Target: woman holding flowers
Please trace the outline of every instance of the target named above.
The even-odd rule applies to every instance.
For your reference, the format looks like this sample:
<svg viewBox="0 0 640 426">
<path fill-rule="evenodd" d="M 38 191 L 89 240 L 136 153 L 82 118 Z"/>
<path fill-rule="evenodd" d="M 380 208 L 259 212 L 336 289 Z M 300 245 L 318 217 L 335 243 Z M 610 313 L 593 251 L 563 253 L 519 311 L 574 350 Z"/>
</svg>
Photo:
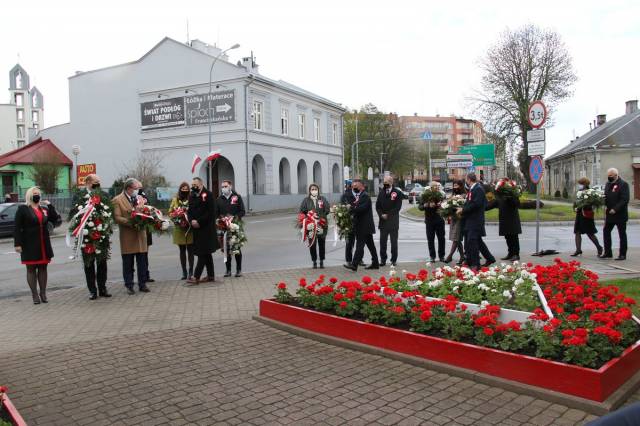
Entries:
<svg viewBox="0 0 640 426">
<path fill-rule="evenodd" d="M 324 268 L 325 250 L 325 240 L 328 227 L 327 216 L 330 211 L 330 206 L 328 200 L 319 193 L 319 185 L 313 182 L 308 189 L 308 196 L 303 199 L 299 210 L 300 214 L 307 216 L 311 212 L 315 213 L 313 220 L 315 230 L 314 234 L 311 238 L 309 248 L 314 270 L 318 267 L 317 263 L 318 257 L 318 246 L 319 252 L 320 268 Z M 303 229 L 302 232 L 307 232 L 309 229 Z"/>
<path fill-rule="evenodd" d="M 188 210 L 189 204 L 190 187 L 188 182 L 182 182 L 176 195 L 171 202 L 169 210 L 169 215 L 174 224 L 173 233 L 173 244 L 177 245 L 179 249 L 179 255 L 182 272 L 182 281 L 191 278 L 193 274 L 194 257 L 193 246 L 193 235 L 191 231 L 189 221 L 186 214 Z M 187 259 L 188 261 L 188 271 L 187 268 Z"/>
<path fill-rule="evenodd" d="M 520 259 L 519 253 L 520 251 L 519 236 L 522 232 L 519 214 L 520 200 L 520 192 L 517 186 L 516 182 L 506 177 L 502 177 L 496 184 L 494 192 L 496 197 L 488 203 L 487 210 L 498 208 L 499 212 L 499 235 L 504 237 L 506 241 L 508 249 L 508 254 L 500 260 L 516 261 Z"/>
<path fill-rule="evenodd" d="M 602 201 L 597 201 L 603 199 L 603 194 L 599 191 L 594 190 L 589 188 L 590 181 L 587 177 L 583 177 L 578 180 L 578 191 L 576 195 L 576 201 L 574 204 L 574 209 L 576 213 L 574 225 L 574 229 L 576 250 L 571 256 L 578 256 L 582 254 L 581 243 L 582 245 L 582 234 L 586 234 L 596 247 L 598 255 L 603 254 L 603 249 L 598 240 L 596 235 L 597 231 L 594 218 L 595 216 L 594 209 L 602 205 Z"/>
<path fill-rule="evenodd" d="M 441 262 L 445 261 L 444 252 L 445 254 L 445 223 L 443 218 L 438 211 L 441 207 L 441 203 L 444 199 L 444 194 L 441 190 L 440 182 L 430 182 L 430 186 L 425 189 L 421 197 L 421 201 L 418 206 L 419 210 L 424 211 L 429 254 L 432 263 L 436 257 L 435 239 L 437 236 L 438 242 L 438 257 Z"/>
<path fill-rule="evenodd" d="M 450 251 L 447 257 L 445 258 L 444 263 L 448 263 L 452 261 L 453 256 L 457 250 L 461 256 L 457 265 L 462 265 L 464 261 L 463 237 L 462 232 L 463 225 L 462 220 L 463 219 L 456 214 L 457 209 L 464 204 L 466 191 L 465 191 L 463 180 L 454 180 L 452 188 L 452 196 L 446 201 L 447 207 L 450 207 L 450 214 L 446 213 L 449 221 L 449 239 L 452 243 Z M 441 205 L 444 211 L 444 206 Z"/>
</svg>

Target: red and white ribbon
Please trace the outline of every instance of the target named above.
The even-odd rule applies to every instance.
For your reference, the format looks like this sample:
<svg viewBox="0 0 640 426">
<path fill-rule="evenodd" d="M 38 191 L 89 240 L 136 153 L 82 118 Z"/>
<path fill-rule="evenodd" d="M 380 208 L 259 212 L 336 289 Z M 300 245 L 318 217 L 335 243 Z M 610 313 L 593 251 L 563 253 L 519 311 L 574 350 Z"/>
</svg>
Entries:
<svg viewBox="0 0 640 426">
<path fill-rule="evenodd" d="M 317 234 L 318 228 L 318 221 L 317 214 L 313 211 L 309 211 L 304 217 L 302 221 L 302 231 L 303 229 L 302 242 L 304 243 L 306 242 L 307 247 L 311 247 L 315 242 Z M 313 224 L 313 230 L 310 236 L 307 228 L 309 224 Z"/>
<path fill-rule="evenodd" d="M 227 262 L 227 258 L 226 254 L 227 248 L 227 235 L 233 222 L 233 217 L 231 216 L 225 216 L 220 219 L 224 225 L 225 229 L 223 235 L 223 241 L 222 245 L 221 252 L 223 254 L 225 261 L 224 259 L 225 265 Z"/>
</svg>

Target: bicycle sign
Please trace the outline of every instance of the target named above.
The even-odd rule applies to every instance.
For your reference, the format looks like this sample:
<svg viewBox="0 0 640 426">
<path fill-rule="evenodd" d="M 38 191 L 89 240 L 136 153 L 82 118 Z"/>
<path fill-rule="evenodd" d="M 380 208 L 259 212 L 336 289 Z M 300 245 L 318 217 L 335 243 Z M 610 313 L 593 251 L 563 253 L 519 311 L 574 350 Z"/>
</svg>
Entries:
<svg viewBox="0 0 640 426">
<path fill-rule="evenodd" d="M 545 122 L 547 118 L 547 110 L 545 105 L 542 101 L 538 100 L 533 102 L 530 106 L 528 110 L 528 121 L 531 126 L 536 129 L 541 127 Z"/>
</svg>

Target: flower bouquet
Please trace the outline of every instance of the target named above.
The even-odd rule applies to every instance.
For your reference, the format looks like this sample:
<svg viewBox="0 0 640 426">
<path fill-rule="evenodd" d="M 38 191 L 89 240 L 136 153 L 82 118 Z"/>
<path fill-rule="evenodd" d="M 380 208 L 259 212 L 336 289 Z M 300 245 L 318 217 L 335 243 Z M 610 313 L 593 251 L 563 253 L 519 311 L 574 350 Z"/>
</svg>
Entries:
<svg viewBox="0 0 640 426">
<path fill-rule="evenodd" d="M 99 191 L 96 191 L 85 194 L 83 204 L 78 204 L 73 208 L 76 212 L 70 219 L 67 237 L 67 245 L 71 246 L 70 241 L 71 237 L 75 237 L 72 259 L 76 258 L 82 251 L 85 264 L 90 265 L 94 260 L 100 262 L 110 257 L 110 237 L 113 231 L 113 221 L 111 204 L 108 195 Z"/>
<path fill-rule="evenodd" d="M 231 216 L 226 216 L 218 219 L 216 225 L 218 233 L 221 238 L 221 247 L 223 252 L 225 252 L 228 245 L 229 249 L 229 253 L 234 255 L 239 254 L 241 249 L 246 243 L 248 241 L 245 234 L 242 221 L 238 218 L 235 218 Z"/>
<path fill-rule="evenodd" d="M 352 216 L 350 210 L 350 206 L 345 204 L 337 204 L 331 207 L 331 213 L 338 229 L 338 235 L 340 239 L 345 240 L 351 234 L 353 227 L 353 223 Z"/>
<path fill-rule="evenodd" d="M 135 209 L 131 212 L 130 223 L 137 230 L 143 230 L 159 234 L 162 234 L 167 232 L 170 226 L 170 221 L 164 218 L 161 211 L 154 207 L 149 205 L 143 205 L 140 210 Z"/>
<path fill-rule="evenodd" d="M 465 200 L 465 196 L 461 195 L 453 195 L 448 199 L 441 203 L 441 209 L 439 213 L 445 218 L 451 217 L 455 216 L 458 209 L 463 207 Z"/>
<path fill-rule="evenodd" d="M 444 200 L 444 194 L 438 190 L 434 190 L 427 186 L 421 195 L 421 203 L 423 204 L 432 202 L 438 204 Z"/>
<path fill-rule="evenodd" d="M 593 209 L 598 209 L 604 205 L 604 192 L 601 190 L 593 188 L 583 190 L 576 192 L 576 199 L 575 204 L 577 209 L 582 209 L 586 208 Z"/>
<path fill-rule="evenodd" d="M 510 179 L 502 178 L 497 183 L 495 186 L 495 193 L 499 196 L 505 198 L 514 198 L 518 199 L 520 196 L 520 191 L 515 181 Z"/>
<path fill-rule="evenodd" d="M 187 218 L 187 207 L 178 207 L 173 209 L 169 212 L 169 216 L 174 225 L 175 226 L 184 229 L 188 229 L 190 226 L 189 222 Z"/>
<path fill-rule="evenodd" d="M 302 240 L 309 248 L 313 245 L 318 235 L 323 235 L 324 229 L 327 225 L 327 221 L 323 218 L 319 218 L 318 214 L 313 209 L 307 213 L 299 213 L 298 215 L 296 227 L 301 229 L 302 236 Z"/>
</svg>

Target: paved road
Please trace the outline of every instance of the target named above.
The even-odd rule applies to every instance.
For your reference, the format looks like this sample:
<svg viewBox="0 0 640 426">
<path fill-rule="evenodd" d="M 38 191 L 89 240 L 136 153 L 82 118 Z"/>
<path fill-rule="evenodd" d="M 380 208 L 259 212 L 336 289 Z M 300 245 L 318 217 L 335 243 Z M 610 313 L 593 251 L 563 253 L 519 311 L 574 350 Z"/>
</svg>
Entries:
<svg viewBox="0 0 640 426">
<path fill-rule="evenodd" d="M 307 250 L 300 242 L 294 227 L 295 214 L 281 214 L 250 217 L 246 221 L 246 230 L 249 242 L 243 251 L 245 257 L 243 268 L 245 272 L 269 271 L 310 266 L 310 258 Z M 56 257 L 50 266 L 49 279 L 51 290 L 85 286 L 80 262 L 68 260 L 70 249 L 66 247 L 64 238 L 54 238 L 52 242 Z M 0 270 L 4 272 L 0 278 L 0 298 L 12 297 L 27 294 L 24 268 L 19 262 L 19 255 L 13 252 L 11 241 L 6 239 L 0 243 Z M 172 244 L 170 236 L 154 237 L 154 243 L 150 251 L 150 268 L 152 277 L 158 280 L 173 280 L 180 277 L 177 248 Z M 424 223 L 403 219 L 400 224 L 399 247 L 399 262 L 424 261 L 427 257 L 427 249 Z M 541 248 L 568 253 L 574 250 L 572 226 L 541 227 Z M 109 283 L 122 282 L 120 253 L 117 232 L 113 237 L 114 248 L 109 267 Z M 327 245 L 326 266 L 343 264 L 344 242 L 340 241 L 335 245 L 331 230 Z M 497 258 L 505 254 L 506 246 L 503 238 L 498 236 L 497 226 L 489 225 L 487 229 L 488 236 L 485 240 Z M 535 227 L 525 226 L 520 240 L 522 254 L 535 252 Z M 630 247 L 640 247 L 640 225 L 630 225 L 628 229 Z M 219 252 L 214 257 L 218 276 L 224 268 L 222 257 Z M 583 249 L 587 253 L 594 253 L 592 244 L 586 240 Z M 370 260 L 365 249 L 365 262 Z M 447 240 L 447 249 L 451 246 Z"/>
</svg>

